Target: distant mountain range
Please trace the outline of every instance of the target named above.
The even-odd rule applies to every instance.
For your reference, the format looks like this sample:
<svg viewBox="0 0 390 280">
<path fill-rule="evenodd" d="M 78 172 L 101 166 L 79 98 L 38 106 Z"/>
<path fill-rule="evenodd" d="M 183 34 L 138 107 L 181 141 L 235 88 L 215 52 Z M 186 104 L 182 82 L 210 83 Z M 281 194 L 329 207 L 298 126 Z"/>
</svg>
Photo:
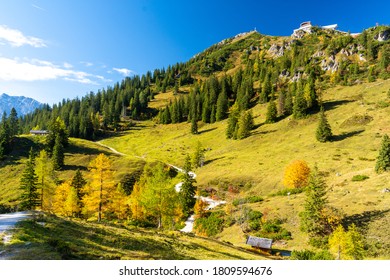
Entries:
<svg viewBox="0 0 390 280">
<path fill-rule="evenodd" d="M 38 108 L 43 105 L 43 104 L 34 99 L 22 96 L 11 96 L 4 93 L 0 96 L 0 114 L 1 116 L 5 110 L 8 116 L 13 106 L 16 109 L 18 116 L 22 116 L 34 111 L 37 107 Z"/>
</svg>

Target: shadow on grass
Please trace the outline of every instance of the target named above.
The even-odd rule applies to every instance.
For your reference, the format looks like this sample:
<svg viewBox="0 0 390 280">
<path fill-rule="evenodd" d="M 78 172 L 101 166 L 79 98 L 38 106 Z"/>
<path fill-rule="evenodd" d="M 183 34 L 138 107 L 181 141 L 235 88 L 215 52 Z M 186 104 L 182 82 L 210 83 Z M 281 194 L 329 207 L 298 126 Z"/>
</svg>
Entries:
<svg viewBox="0 0 390 280">
<path fill-rule="evenodd" d="M 323 108 L 324 106 L 325 111 L 331 110 L 339 107 L 339 106 L 353 102 L 355 102 L 352 100 L 338 100 L 334 101 L 330 101 L 323 103 Z"/>
<path fill-rule="evenodd" d="M 216 128 L 212 128 L 204 130 L 198 132 L 199 135 L 202 134 L 212 131 L 218 129 Z"/>
<path fill-rule="evenodd" d="M 207 160 L 204 162 L 204 165 L 206 165 L 221 159 L 223 159 L 226 157 L 224 156 L 220 157 L 219 157 Z"/>
<path fill-rule="evenodd" d="M 365 130 L 355 130 L 357 131 L 345 132 L 339 135 L 333 135 L 331 141 L 338 142 L 338 141 L 342 141 L 348 138 L 361 134 Z"/>
<path fill-rule="evenodd" d="M 356 226 L 364 231 L 366 231 L 369 224 L 375 220 L 377 220 L 383 218 L 386 214 L 390 212 L 390 208 L 386 210 L 382 210 L 382 211 L 377 210 L 367 211 L 363 212 L 363 213 L 346 216 L 342 221 L 343 226 L 346 228 L 352 224 L 355 224 Z"/>
</svg>

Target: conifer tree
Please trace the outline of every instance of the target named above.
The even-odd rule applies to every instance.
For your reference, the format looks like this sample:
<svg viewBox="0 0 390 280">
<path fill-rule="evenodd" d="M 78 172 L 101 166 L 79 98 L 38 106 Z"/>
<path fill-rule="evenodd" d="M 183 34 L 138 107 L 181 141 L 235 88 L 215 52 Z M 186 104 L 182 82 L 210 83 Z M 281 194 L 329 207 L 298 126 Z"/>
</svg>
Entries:
<svg viewBox="0 0 390 280">
<path fill-rule="evenodd" d="M 38 182 L 40 190 L 40 194 L 41 208 L 45 210 L 50 210 L 52 205 L 52 198 L 54 194 L 54 189 L 53 187 L 54 183 L 51 176 L 52 166 L 46 151 L 45 150 L 41 150 L 38 157 L 36 159 L 36 166 L 35 170 L 38 177 Z"/>
<path fill-rule="evenodd" d="M 293 104 L 293 117 L 296 119 L 304 118 L 306 115 L 306 108 L 307 106 L 306 101 L 301 90 L 297 90 L 295 98 Z"/>
<path fill-rule="evenodd" d="M 183 179 L 179 194 L 181 201 L 183 212 L 184 214 L 188 216 L 193 210 L 196 200 L 195 196 L 196 190 L 196 186 L 195 188 L 194 183 L 196 183 L 196 180 L 192 177 L 192 173 L 190 173 L 191 169 L 191 156 L 187 155 L 183 169 L 183 174 L 182 179 Z"/>
<path fill-rule="evenodd" d="M 230 139 L 234 139 L 236 138 L 236 134 L 235 134 L 238 121 L 240 114 L 237 103 L 235 103 L 232 107 L 229 115 L 227 128 L 226 133 L 227 138 Z"/>
<path fill-rule="evenodd" d="M 65 160 L 64 148 L 63 144 L 59 135 L 58 134 L 55 140 L 55 145 L 54 145 L 52 158 L 53 162 L 53 166 L 54 170 L 59 170 L 63 168 L 64 166 L 64 158 Z"/>
<path fill-rule="evenodd" d="M 310 174 L 308 185 L 306 191 L 306 199 L 304 205 L 304 211 L 300 213 L 301 221 L 301 230 L 308 233 L 312 240 L 325 236 L 329 232 L 326 232 L 327 226 L 326 218 L 324 217 L 323 212 L 327 204 L 326 189 L 326 185 L 323 179 L 319 173 L 317 166 L 316 165 L 314 169 Z"/>
<path fill-rule="evenodd" d="M 10 136 L 11 138 L 18 134 L 19 132 L 19 122 L 18 118 L 17 113 L 14 107 L 13 106 L 10 112 L 10 115 L 8 119 L 8 123 L 10 131 Z"/>
<path fill-rule="evenodd" d="M 217 102 L 217 110 L 215 118 L 216 118 L 216 121 L 220 121 L 226 118 L 228 110 L 229 110 L 229 103 L 227 95 L 226 90 L 221 90 L 223 91 L 219 94 Z"/>
<path fill-rule="evenodd" d="M 287 115 L 287 116 L 292 114 L 293 112 L 293 100 L 292 95 L 290 91 L 287 91 L 285 101 L 285 115 Z"/>
<path fill-rule="evenodd" d="M 194 134 L 198 134 L 198 129 L 197 118 L 195 114 L 192 118 L 191 123 L 191 133 Z"/>
<path fill-rule="evenodd" d="M 325 142 L 330 141 L 332 137 L 332 133 L 331 128 L 325 115 L 323 107 L 321 107 L 321 109 L 319 117 L 319 121 L 318 126 L 316 132 L 316 139 L 320 142 Z"/>
<path fill-rule="evenodd" d="M 376 164 L 375 169 L 376 172 L 379 173 L 383 172 L 388 171 L 390 170 L 390 140 L 388 135 L 386 134 L 385 134 L 382 139 L 381 148 L 378 155 Z"/>
<path fill-rule="evenodd" d="M 76 192 L 77 197 L 79 202 L 79 207 L 80 211 L 77 213 L 78 217 L 81 213 L 83 196 L 84 196 L 83 190 L 85 186 L 87 183 L 79 169 L 78 168 L 75 174 L 70 183 L 71 187 L 73 187 Z"/>
<path fill-rule="evenodd" d="M 277 118 L 277 113 L 278 115 L 276 104 L 274 100 L 271 100 L 268 105 L 267 109 L 266 118 L 266 123 L 272 123 L 276 122 Z"/>
<path fill-rule="evenodd" d="M 178 196 L 174 189 L 170 178 L 167 172 L 164 171 L 164 166 L 161 164 L 157 164 L 153 169 L 150 175 L 144 178 L 145 184 L 140 195 L 140 202 L 146 213 L 149 217 L 155 220 L 158 229 L 171 226 L 177 212 L 177 208 L 180 207 Z"/>
<path fill-rule="evenodd" d="M 249 110 L 248 112 L 244 111 L 241 114 L 239 119 L 238 122 L 237 139 L 242 139 L 246 138 L 250 136 L 250 132 L 253 128 L 253 126 L 254 126 L 252 113 Z"/>
<path fill-rule="evenodd" d="M 89 167 L 91 179 L 90 183 L 85 186 L 84 191 L 85 194 L 83 198 L 84 210 L 85 214 L 97 214 L 97 219 L 99 223 L 102 218 L 108 207 L 107 206 L 110 202 L 110 200 L 115 190 L 115 186 L 113 182 L 113 173 L 111 169 L 111 163 L 108 157 L 103 154 L 99 154 L 95 159 L 90 162 Z"/>
<path fill-rule="evenodd" d="M 38 182 L 38 178 L 35 172 L 35 156 L 31 147 L 28 160 L 20 181 L 20 189 L 22 190 L 21 201 L 21 208 L 29 210 L 33 210 L 36 206 L 40 205 L 39 195 L 37 187 Z"/>
<path fill-rule="evenodd" d="M 193 167 L 198 168 L 203 166 L 205 159 L 204 153 L 204 149 L 201 143 L 198 141 L 193 154 L 191 158 L 191 162 Z"/>
</svg>

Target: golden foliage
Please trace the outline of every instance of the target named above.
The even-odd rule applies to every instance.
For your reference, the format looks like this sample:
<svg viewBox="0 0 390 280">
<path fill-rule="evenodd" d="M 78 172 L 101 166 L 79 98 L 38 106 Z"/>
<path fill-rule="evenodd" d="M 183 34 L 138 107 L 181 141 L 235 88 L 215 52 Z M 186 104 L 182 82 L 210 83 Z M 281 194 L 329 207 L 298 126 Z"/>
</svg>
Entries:
<svg viewBox="0 0 390 280">
<path fill-rule="evenodd" d="M 54 195 L 53 202 L 53 211 L 59 215 L 71 217 L 80 210 L 79 205 L 79 201 L 78 199 L 76 190 L 72 187 L 70 185 L 67 181 L 57 187 Z"/>
<path fill-rule="evenodd" d="M 89 174 L 91 181 L 84 187 L 84 191 L 85 195 L 83 198 L 84 207 L 83 212 L 88 216 L 96 214 L 98 215 L 98 221 L 100 221 L 103 216 L 109 209 L 108 205 L 115 192 L 115 185 L 113 181 L 113 172 L 111 169 L 111 164 L 109 158 L 103 154 L 99 154 L 96 159 L 90 162 L 89 167 L 90 172 Z"/>
<path fill-rule="evenodd" d="M 283 183 L 286 187 L 291 188 L 299 188 L 304 187 L 307 185 L 309 176 L 310 174 L 310 169 L 308 165 L 305 161 L 301 160 L 295 160 L 287 166 L 284 176 Z"/>
</svg>

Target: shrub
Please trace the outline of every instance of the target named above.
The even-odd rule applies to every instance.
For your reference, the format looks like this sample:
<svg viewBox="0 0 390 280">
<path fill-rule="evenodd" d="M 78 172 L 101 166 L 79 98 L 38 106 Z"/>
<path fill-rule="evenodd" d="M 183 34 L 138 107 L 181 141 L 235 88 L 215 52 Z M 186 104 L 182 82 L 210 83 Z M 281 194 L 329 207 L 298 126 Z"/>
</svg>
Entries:
<svg viewBox="0 0 390 280">
<path fill-rule="evenodd" d="M 250 203 L 255 203 L 260 202 L 264 200 L 262 197 L 258 196 L 248 196 L 248 197 L 236 199 L 233 201 L 233 205 L 236 206 L 243 204 Z"/>
<path fill-rule="evenodd" d="M 290 259 L 293 260 L 332 260 L 334 259 L 332 255 L 329 251 L 325 250 L 320 251 L 318 252 L 314 252 L 309 250 L 295 251 L 296 250 L 292 251 Z"/>
<path fill-rule="evenodd" d="M 364 175 L 362 175 L 358 174 L 360 175 L 355 175 L 352 177 L 352 181 L 363 181 L 370 178 L 368 177 L 370 176 Z"/>
<path fill-rule="evenodd" d="M 202 217 L 195 220 L 194 228 L 197 234 L 207 236 L 209 237 L 214 236 L 221 232 L 222 232 L 224 224 L 224 215 L 225 215 L 223 211 L 215 211 L 217 212 L 213 212 L 206 217 Z"/>
</svg>

